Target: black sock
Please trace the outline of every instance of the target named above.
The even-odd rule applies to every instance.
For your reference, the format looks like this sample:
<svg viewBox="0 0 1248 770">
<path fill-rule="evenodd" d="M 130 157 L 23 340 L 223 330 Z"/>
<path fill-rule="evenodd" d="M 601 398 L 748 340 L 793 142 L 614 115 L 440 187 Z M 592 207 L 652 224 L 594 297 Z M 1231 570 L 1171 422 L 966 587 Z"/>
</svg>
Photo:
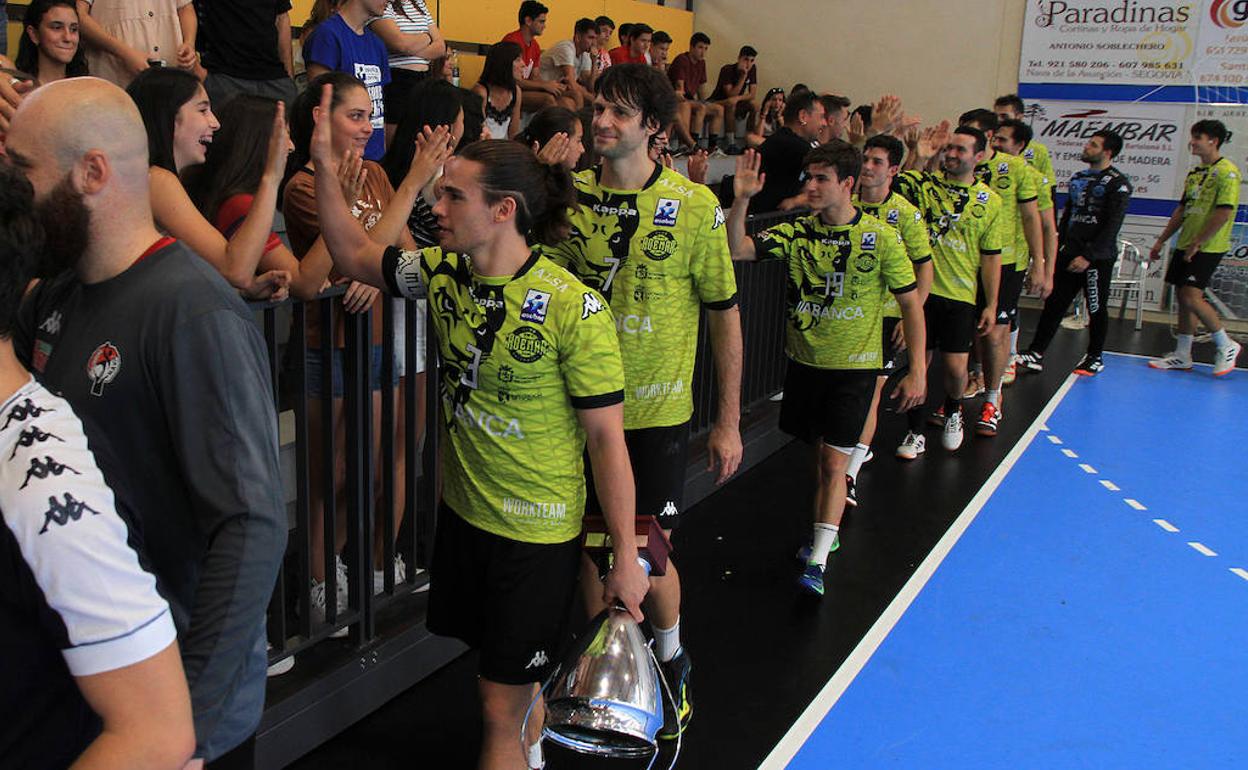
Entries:
<svg viewBox="0 0 1248 770">
<path fill-rule="evenodd" d="M 906 413 L 907 417 L 909 431 L 916 434 L 922 434 L 926 415 L 926 410 L 925 406 L 921 405 L 910 410 Z"/>
<path fill-rule="evenodd" d="M 709 133 L 707 137 L 707 146 L 708 150 L 712 150 L 716 149 L 718 140 L 718 134 Z"/>
<path fill-rule="evenodd" d="M 959 398 L 955 398 L 947 396 L 944 403 L 946 417 L 961 410 L 962 400 Z"/>
</svg>

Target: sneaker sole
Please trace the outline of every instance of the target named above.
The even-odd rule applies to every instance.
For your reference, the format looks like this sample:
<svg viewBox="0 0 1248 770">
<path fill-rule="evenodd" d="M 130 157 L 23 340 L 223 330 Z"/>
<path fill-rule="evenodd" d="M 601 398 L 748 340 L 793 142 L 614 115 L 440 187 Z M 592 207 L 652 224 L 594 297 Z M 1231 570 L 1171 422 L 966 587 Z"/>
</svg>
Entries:
<svg viewBox="0 0 1248 770">
<path fill-rule="evenodd" d="M 915 460 L 924 453 L 920 452 L 913 455 L 910 455 L 898 453 L 896 455 L 897 459 L 902 460 L 907 462 L 911 462 Z"/>
<path fill-rule="evenodd" d="M 267 667 L 266 677 L 276 677 L 287 673 L 292 670 L 296 662 L 293 655 L 277 662 Z"/>
<path fill-rule="evenodd" d="M 1155 370 L 1168 371 L 1191 371 L 1194 366 L 1181 367 L 1159 366 L 1150 362 L 1149 366 Z M 1216 372 L 1214 376 L 1218 376 Z"/>
<path fill-rule="evenodd" d="M 975 431 L 977 436 L 988 437 L 995 437 L 998 431 L 997 427 L 982 423 L 978 423 Z"/>
<path fill-rule="evenodd" d="M 822 598 L 825 594 L 825 590 L 823 586 L 817 586 L 805 582 L 800 579 L 798 581 L 798 587 L 805 593 L 809 595 Z"/>
<path fill-rule="evenodd" d="M 1075 369 L 1074 374 L 1084 377 L 1094 377 L 1099 373 L 1080 369 Z"/>
</svg>

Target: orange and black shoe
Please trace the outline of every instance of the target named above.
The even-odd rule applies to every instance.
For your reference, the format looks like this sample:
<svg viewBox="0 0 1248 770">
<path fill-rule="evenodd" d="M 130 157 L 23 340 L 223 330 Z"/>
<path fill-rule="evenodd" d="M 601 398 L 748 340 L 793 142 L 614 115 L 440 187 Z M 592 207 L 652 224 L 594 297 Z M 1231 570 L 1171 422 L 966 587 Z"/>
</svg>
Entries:
<svg viewBox="0 0 1248 770">
<path fill-rule="evenodd" d="M 667 662 L 660 664 L 661 673 L 670 689 L 672 699 L 675 703 L 675 712 L 665 693 L 663 698 L 664 708 L 664 724 L 657 736 L 660 740 L 675 740 L 684 732 L 691 720 L 693 707 L 689 684 L 689 677 L 691 670 L 691 660 L 687 651 L 682 650 L 679 655 Z"/>
<path fill-rule="evenodd" d="M 992 437 L 997 434 L 998 426 L 1001 415 L 1000 409 L 995 405 L 990 402 L 985 402 L 982 408 L 980 417 L 976 425 L 976 431 L 977 435 L 988 437 Z"/>
<path fill-rule="evenodd" d="M 1075 375 L 1090 377 L 1097 375 L 1104 369 L 1104 364 L 1100 356 L 1087 355 L 1074 370 Z"/>
</svg>

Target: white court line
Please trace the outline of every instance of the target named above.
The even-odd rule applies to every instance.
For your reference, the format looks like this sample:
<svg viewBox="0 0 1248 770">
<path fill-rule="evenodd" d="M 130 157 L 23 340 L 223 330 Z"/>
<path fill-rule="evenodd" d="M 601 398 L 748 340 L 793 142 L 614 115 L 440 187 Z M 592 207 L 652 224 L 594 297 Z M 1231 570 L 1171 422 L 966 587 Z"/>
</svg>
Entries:
<svg viewBox="0 0 1248 770">
<path fill-rule="evenodd" d="M 1110 481 L 1102 479 L 1100 481 L 1101 485 L 1105 487 L 1108 491 L 1120 491 L 1120 488 Z"/>
<path fill-rule="evenodd" d="M 1019 459 L 1071 388 L 1078 376 L 1071 373 L 1042 411 L 949 528 L 888 606 L 836 672 L 760 765 L 760 770 L 780 770 L 790 762 L 874 654 Z"/>
<path fill-rule="evenodd" d="M 1047 438 L 1052 444 L 1057 445 L 1061 445 L 1063 442 L 1058 436 L 1054 435 L 1049 435 Z"/>
<path fill-rule="evenodd" d="M 1153 519 L 1154 523 L 1164 530 L 1172 533 L 1181 531 L 1179 529 L 1169 522 L 1163 519 Z"/>
<path fill-rule="evenodd" d="M 1201 543 L 1193 541 L 1188 543 L 1189 546 L 1206 557 L 1212 557 L 1217 555 L 1216 553 Z"/>
<path fill-rule="evenodd" d="M 1137 510 L 1143 511 L 1148 509 L 1143 504 L 1136 500 L 1131 498 L 1124 498 L 1124 502 L 1131 507 Z"/>
<path fill-rule="evenodd" d="M 1069 458 L 1077 458 L 1078 456 L 1074 451 L 1068 448 L 1066 448 L 1061 450 L 1063 454 Z"/>
<path fill-rule="evenodd" d="M 1160 354 L 1154 356 L 1130 353 L 1117 352 L 1113 351 L 1105 351 L 1105 354 L 1110 355 L 1139 359 L 1148 360 L 1160 357 Z M 1199 362 L 1194 362 L 1195 367 L 1212 368 L 1212 364 L 1208 364 Z M 1241 369 L 1246 368 L 1237 366 L 1236 369 Z"/>
<path fill-rule="evenodd" d="M 1230 571 L 1245 580 L 1248 580 L 1248 570 L 1241 568 L 1231 568 Z"/>
<path fill-rule="evenodd" d="M 1097 474 L 1097 470 L 1087 463 L 1083 463 L 1079 465 L 1082 470 L 1089 474 Z"/>
</svg>

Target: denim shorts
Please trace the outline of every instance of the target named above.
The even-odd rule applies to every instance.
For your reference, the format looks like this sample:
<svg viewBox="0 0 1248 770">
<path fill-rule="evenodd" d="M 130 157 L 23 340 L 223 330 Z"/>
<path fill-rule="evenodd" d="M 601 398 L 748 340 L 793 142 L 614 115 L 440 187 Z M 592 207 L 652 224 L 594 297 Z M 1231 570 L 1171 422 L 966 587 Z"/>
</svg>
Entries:
<svg viewBox="0 0 1248 770">
<path fill-rule="evenodd" d="M 308 348 L 306 352 L 306 369 L 308 396 L 312 398 L 324 398 L 322 362 L 322 352 L 320 348 Z M 345 393 L 344 380 L 345 358 L 343 349 L 335 348 L 332 354 L 332 398 L 343 398 Z M 381 389 L 383 346 L 375 344 L 371 350 L 369 380 L 371 389 L 376 391 Z M 396 366 L 392 382 L 395 386 L 399 383 L 399 373 Z"/>
</svg>

